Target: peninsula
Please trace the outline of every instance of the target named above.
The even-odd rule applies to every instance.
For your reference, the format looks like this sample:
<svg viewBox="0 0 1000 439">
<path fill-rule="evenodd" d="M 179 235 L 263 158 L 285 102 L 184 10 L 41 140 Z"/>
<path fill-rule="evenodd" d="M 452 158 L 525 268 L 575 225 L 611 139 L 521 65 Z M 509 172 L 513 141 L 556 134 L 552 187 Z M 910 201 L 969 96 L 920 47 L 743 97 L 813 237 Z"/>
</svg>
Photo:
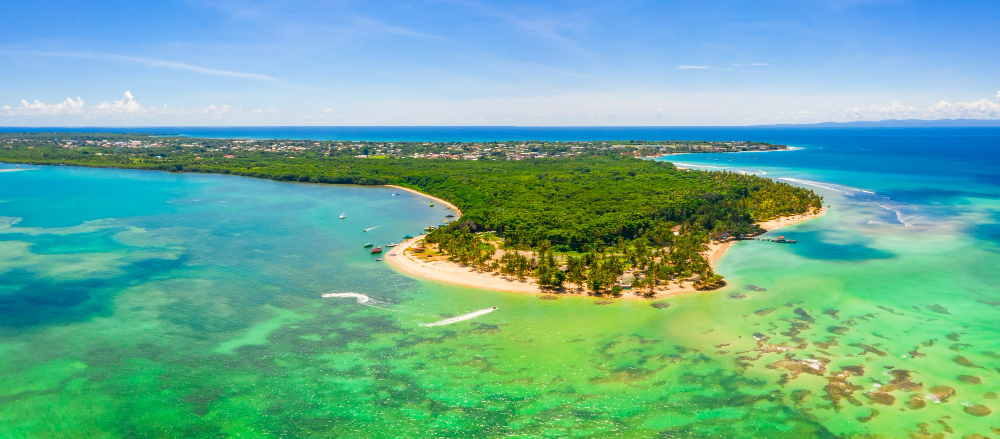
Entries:
<svg viewBox="0 0 1000 439">
<path fill-rule="evenodd" d="M 505 274 L 499 271 L 491 271 L 489 266 L 485 269 L 471 265 L 458 263 L 434 244 L 429 244 L 425 241 L 426 235 L 421 235 L 402 242 L 386 260 L 397 270 L 415 277 L 457 285 L 501 291 L 538 294 L 553 293 L 554 289 L 541 287 L 536 279 L 529 277 L 519 278 L 515 273 Z M 619 292 L 621 298 L 662 298 L 674 295 L 700 291 L 694 284 L 694 279 L 670 279 L 663 282 L 641 284 L 645 289 L 631 289 L 635 276 L 628 276 L 619 287 L 629 286 Z M 826 213 L 826 208 L 821 208 L 804 214 L 777 218 L 759 223 L 761 231 L 772 231 L 819 217 Z M 713 266 L 738 239 L 727 237 L 704 244 L 702 255 Z M 590 294 L 585 285 L 564 285 L 558 292 L 562 294 L 581 295 Z M 504 262 L 503 251 L 498 251 L 494 258 L 498 265 Z M 569 254 L 557 255 L 557 261 L 564 263 L 568 260 Z"/>
<path fill-rule="evenodd" d="M 65 165 L 230 174 L 285 181 L 340 184 L 393 185 L 425 194 L 454 207 L 455 219 L 420 238 L 423 253 L 410 241 L 388 259 L 408 273 L 440 279 L 443 272 L 481 273 L 463 284 L 494 289 L 521 282 L 537 291 L 620 297 L 626 288 L 650 297 L 682 291 L 716 289 L 726 283 L 712 268 L 712 256 L 723 253 L 733 239 L 756 235 L 768 229 L 768 220 L 807 219 L 822 213 L 822 198 L 812 191 L 758 176 L 726 172 L 680 170 L 666 162 L 639 159 L 678 148 L 688 152 L 731 152 L 780 150 L 788 147 L 752 142 L 665 141 L 661 142 L 494 142 L 490 144 L 414 142 L 324 142 L 182 138 L 119 134 L 9 133 L 0 135 L 0 161 L 49 165 Z"/>
</svg>

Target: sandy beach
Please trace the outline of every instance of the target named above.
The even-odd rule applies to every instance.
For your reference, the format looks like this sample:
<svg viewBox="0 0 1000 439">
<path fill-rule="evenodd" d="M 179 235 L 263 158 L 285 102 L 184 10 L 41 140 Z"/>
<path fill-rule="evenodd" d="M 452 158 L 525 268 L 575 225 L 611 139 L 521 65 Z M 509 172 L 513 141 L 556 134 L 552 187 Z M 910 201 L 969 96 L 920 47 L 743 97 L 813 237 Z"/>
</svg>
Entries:
<svg viewBox="0 0 1000 439">
<path fill-rule="evenodd" d="M 400 186 L 394 185 L 384 185 L 385 187 L 389 187 L 397 189 L 417 195 L 422 196 L 434 201 L 435 203 L 439 203 L 447 207 L 456 212 L 456 218 L 461 217 L 462 213 L 456 206 L 442 199 L 435 197 L 429 195 L 412 189 Z"/>
<path fill-rule="evenodd" d="M 401 243 L 384 259 L 395 269 L 410 276 L 450 284 L 499 291 L 539 294 L 546 293 L 531 279 L 522 281 L 495 273 L 484 272 L 450 261 L 443 255 L 431 256 L 411 252 L 415 244 L 422 241 L 425 235 L 421 235 Z M 759 223 L 762 228 L 769 231 L 799 223 L 819 217 L 826 213 L 826 209 L 822 208 L 818 211 L 808 214 L 777 218 Z M 671 283 L 655 288 L 655 298 L 660 298 L 697 291 L 691 282 Z M 737 240 L 710 242 L 703 253 L 714 266 Z M 448 206 L 462 216 L 457 208 L 443 200 L 409 189 L 396 186 L 390 186 L 430 198 Z M 646 299 L 633 290 L 625 290 L 619 298 L 628 299 Z M 587 295 L 585 291 L 570 288 L 559 295 Z"/>
</svg>

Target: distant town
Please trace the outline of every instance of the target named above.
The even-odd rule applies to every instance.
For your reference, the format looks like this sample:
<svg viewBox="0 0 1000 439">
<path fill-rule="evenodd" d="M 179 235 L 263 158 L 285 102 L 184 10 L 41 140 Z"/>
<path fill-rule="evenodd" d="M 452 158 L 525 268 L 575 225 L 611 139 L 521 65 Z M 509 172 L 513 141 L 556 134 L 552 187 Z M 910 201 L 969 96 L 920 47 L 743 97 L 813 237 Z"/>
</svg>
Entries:
<svg viewBox="0 0 1000 439">
<path fill-rule="evenodd" d="M 724 153 L 784 150 L 788 146 L 749 141 L 701 141 L 679 140 L 651 141 L 559 141 L 453 142 L 396 142 L 230 139 L 192 138 L 166 134 L 160 135 L 104 133 L 0 133 L 0 147 L 47 147 L 78 148 L 96 155 L 125 152 L 161 159 L 171 155 L 196 155 L 195 159 L 206 157 L 236 158 L 244 154 L 280 155 L 290 159 L 331 157 L 447 159 L 456 160 L 517 160 L 568 157 L 587 155 L 614 155 L 647 158 L 680 153 Z"/>
</svg>

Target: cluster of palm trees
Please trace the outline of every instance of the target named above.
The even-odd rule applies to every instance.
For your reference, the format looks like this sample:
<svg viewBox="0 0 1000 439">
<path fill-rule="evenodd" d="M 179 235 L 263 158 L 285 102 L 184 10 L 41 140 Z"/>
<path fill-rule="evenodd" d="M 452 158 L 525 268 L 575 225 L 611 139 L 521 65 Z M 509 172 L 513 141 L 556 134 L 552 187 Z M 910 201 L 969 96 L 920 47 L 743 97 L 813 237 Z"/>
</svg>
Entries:
<svg viewBox="0 0 1000 439">
<path fill-rule="evenodd" d="M 657 287 L 675 281 L 691 280 L 697 289 L 714 289 L 725 285 L 722 277 L 716 274 L 702 252 L 711 234 L 704 231 L 683 227 L 666 248 L 654 245 L 644 237 L 629 242 L 622 239 L 610 246 L 599 243 L 588 245 L 582 253 L 557 255 L 548 241 L 543 241 L 530 251 L 519 251 L 510 247 L 498 252 L 496 240 L 491 240 L 489 234 L 472 232 L 466 224 L 436 229 L 425 238 L 427 242 L 436 244 L 452 261 L 488 272 L 496 272 L 522 280 L 532 277 L 543 289 L 559 291 L 572 287 L 578 290 L 585 290 L 594 295 L 618 295 L 625 286 L 621 284 L 623 278 L 632 276 L 630 287 L 642 291 L 644 295 L 653 296 Z"/>
</svg>

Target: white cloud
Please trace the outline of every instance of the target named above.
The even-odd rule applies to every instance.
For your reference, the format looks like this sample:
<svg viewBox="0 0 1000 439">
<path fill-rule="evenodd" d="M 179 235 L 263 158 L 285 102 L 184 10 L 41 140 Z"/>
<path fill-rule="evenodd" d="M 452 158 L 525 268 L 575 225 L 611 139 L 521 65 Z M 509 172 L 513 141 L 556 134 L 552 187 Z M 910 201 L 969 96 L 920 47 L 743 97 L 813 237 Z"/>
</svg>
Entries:
<svg viewBox="0 0 1000 439">
<path fill-rule="evenodd" d="M 900 100 L 894 101 L 888 106 L 880 106 L 876 105 L 866 108 L 850 108 L 834 119 L 847 120 L 874 120 L 897 119 L 995 119 L 1000 117 L 1000 105 L 984 98 L 977 101 L 969 102 L 959 102 L 953 103 L 945 101 L 941 101 L 922 109 L 902 104 Z"/>
<path fill-rule="evenodd" d="M 219 104 L 204 106 L 142 106 L 130 92 L 118 99 L 87 106 L 81 97 L 51 104 L 35 100 L 0 107 L 0 124 L 9 126 L 190 125 L 248 124 L 271 125 L 321 124 L 326 125 L 558 125 L 577 126 L 600 125 L 733 125 L 898 119 L 932 119 L 941 118 L 1000 119 L 1000 106 L 987 98 L 969 102 L 956 101 L 928 102 L 917 105 L 896 101 L 883 105 L 855 106 L 857 102 L 866 102 L 870 96 L 786 95 L 714 93 L 684 93 L 642 89 L 620 89 L 601 93 L 573 93 L 536 96 L 510 96 L 487 98 L 452 99 L 446 98 L 413 100 L 408 98 L 347 100 L 337 106 L 352 109 L 347 115 L 334 108 L 328 113 L 323 106 L 312 110 L 290 106 L 282 110 L 264 105 L 246 108 Z"/>
<path fill-rule="evenodd" d="M 212 105 L 202 108 L 170 108 L 166 105 L 159 107 L 147 107 L 139 104 L 130 91 L 126 91 L 120 100 L 104 101 L 96 105 L 86 105 L 83 99 L 79 97 L 52 104 L 48 104 L 39 100 L 29 101 L 22 99 L 19 106 L 14 108 L 7 104 L 0 109 L 0 116 L 8 121 L 50 120 L 68 121 L 76 119 L 93 120 L 127 120 L 141 117 L 145 120 L 156 120 L 160 117 L 215 115 L 262 113 L 263 110 L 244 111 L 242 107 L 232 107 L 228 105 Z M 274 106 L 268 111 L 275 111 Z"/>
<path fill-rule="evenodd" d="M 770 66 L 773 64 L 769 63 L 765 63 L 756 62 L 748 64 L 751 66 Z"/>
<path fill-rule="evenodd" d="M 929 118 L 976 119 L 996 118 L 1000 112 L 1000 106 L 986 98 L 972 102 L 958 102 L 953 104 L 945 101 L 941 101 L 928 108 Z"/>
<path fill-rule="evenodd" d="M 75 99 L 69 98 L 59 103 L 47 104 L 37 99 L 32 102 L 22 99 L 18 108 L 12 108 L 8 105 L 4 106 L 0 115 L 7 116 L 51 116 L 68 115 L 88 117 L 111 115 L 132 114 L 149 112 L 154 109 L 141 106 L 127 90 L 122 99 L 111 102 L 104 101 L 94 106 L 87 106 L 80 96 Z"/>
<path fill-rule="evenodd" d="M 119 113 L 136 113 L 146 111 L 144 108 L 135 101 L 130 91 L 126 91 L 123 98 L 112 103 L 105 101 L 94 108 L 100 112 Z"/>
<path fill-rule="evenodd" d="M 48 115 L 71 114 L 80 114 L 84 108 L 84 101 L 78 96 L 75 101 L 71 98 L 67 98 L 65 101 L 53 104 L 46 104 L 38 99 L 30 103 L 26 100 L 22 99 L 18 108 L 10 110 L 13 114 L 24 115 Z"/>
<path fill-rule="evenodd" d="M 242 113 L 242 108 L 235 108 L 228 105 L 209 105 L 200 111 L 201 113 L 218 115 L 237 112 Z M 254 111 L 250 111 L 251 113 Z"/>
<path fill-rule="evenodd" d="M 679 65 L 678 64 L 677 69 L 683 70 L 694 69 L 707 69 L 711 68 L 710 66 L 702 65 Z"/>
<path fill-rule="evenodd" d="M 903 119 L 916 118 L 918 115 L 918 110 L 914 107 L 903 105 L 898 99 L 887 106 L 883 106 L 873 105 L 866 108 L 856 107 L 847 109 L 844 113 L 844 117 L 850 120 L 872 120 L 895 119 Z"/>
</svg>

